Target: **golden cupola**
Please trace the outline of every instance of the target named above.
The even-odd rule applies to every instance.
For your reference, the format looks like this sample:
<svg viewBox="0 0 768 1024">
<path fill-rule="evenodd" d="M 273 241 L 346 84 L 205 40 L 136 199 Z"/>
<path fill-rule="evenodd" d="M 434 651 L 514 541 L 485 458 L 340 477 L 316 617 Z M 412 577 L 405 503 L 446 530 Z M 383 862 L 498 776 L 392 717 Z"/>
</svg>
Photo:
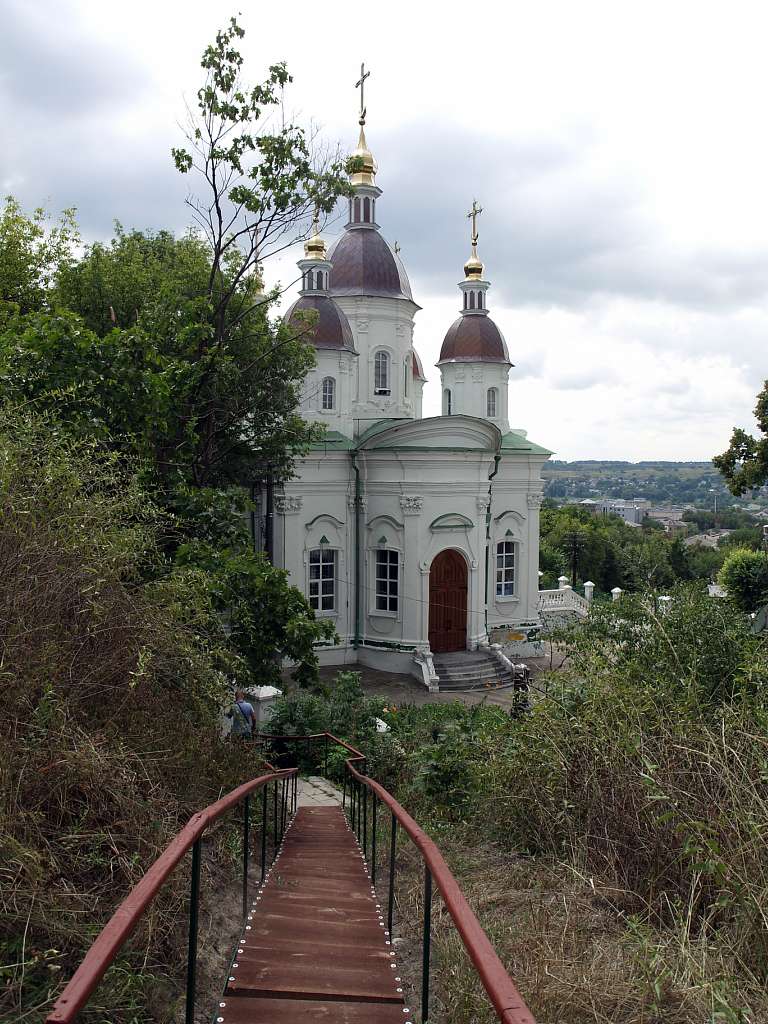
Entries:
<svg viewBox="0 0 768 1024">
<path fill-rule="evenodd" d="M 305 258 L 309 260 L 326 260 L 327 257 L 326 244 L 324 240 L 320 235 L 318 217 L 316 213 L 312 225 L 312 235 L 304 242 L 304 248 Z"/>
<path fill-rule="evenodd" d="M 357 147 L 351 155 L 355 168 L 352 172 L 350 180 L 353 185 L 375 185 L 376 164 L 373 155 L 368 147 L 364 129 L 364 122 L 361 118 L 359 137 Z"/>
</svg>

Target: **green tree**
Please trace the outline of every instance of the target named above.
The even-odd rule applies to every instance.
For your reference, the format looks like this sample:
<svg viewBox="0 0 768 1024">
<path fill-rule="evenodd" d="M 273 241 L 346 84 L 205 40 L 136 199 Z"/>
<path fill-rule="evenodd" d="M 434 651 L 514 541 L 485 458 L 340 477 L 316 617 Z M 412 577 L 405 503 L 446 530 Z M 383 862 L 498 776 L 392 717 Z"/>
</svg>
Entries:
<svg viewBox="0 0 768 1024">
<path fill-rule="evenodd" d="M 756 438 L 740 428 L 734 429 L 728 449 L 713 459 L 713 463 L 721 472 L 731 493 L 738 496 L 748 491 L 761 486 L 768 481 L 768 380 L 758 395 L 754 413 L 761 436 Z"/>
<path fill-rule="evenodd" d="M 718 574 L 718 581 L 739 608 L 747 612 L 753 612 L 768 601 L 768 553 L 742 548 L 734 551 L 727 556 Z"/>
<path fill-rule="evenodd" d="M 8 195 L 0 212 L 0 320 L 13 311 L 23 314 L 44 307 L 50 287 L 59 272 L 71 263 L 75 247 L 79 240 L 73 209 L 65 210 L 57 223 L 51 226 L 44 210 L 38 207 L 31 215 L 25 214 L 17 200 Z"/>
</svg>

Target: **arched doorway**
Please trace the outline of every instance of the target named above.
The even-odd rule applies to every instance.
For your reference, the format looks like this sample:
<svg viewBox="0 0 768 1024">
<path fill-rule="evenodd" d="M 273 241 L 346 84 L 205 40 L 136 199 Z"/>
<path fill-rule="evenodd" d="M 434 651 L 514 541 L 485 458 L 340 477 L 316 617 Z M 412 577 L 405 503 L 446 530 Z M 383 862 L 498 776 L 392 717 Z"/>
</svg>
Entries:
<svg viewBox="0 0 768 1024">
<path fill-rule="evenodd" d="M 466 649 L 467 631 L 467 564 L 462 555 L 454 550 L 445 550 L 434 559 L 430 568 L 429 589 L 429 644 L 433 653 L 462 650 Z"/>
</svg>

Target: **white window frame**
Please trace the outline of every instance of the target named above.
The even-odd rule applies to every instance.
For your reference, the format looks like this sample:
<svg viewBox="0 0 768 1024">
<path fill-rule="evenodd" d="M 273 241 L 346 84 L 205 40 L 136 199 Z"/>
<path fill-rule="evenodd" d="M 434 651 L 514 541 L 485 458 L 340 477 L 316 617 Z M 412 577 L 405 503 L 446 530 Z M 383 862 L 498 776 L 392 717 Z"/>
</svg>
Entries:
<svg viewBox="0 0 768 1024">
<path fill-rule="evenodd" d="M 496 600 L 508 600 L 516 597 L 516 579 L 517 545 L 515 541 L 505 539 L 500 541 L 495 546 L 494 559 L 494 591 Z"/>
<path fill-rule="evenodd" d="M 308 553 L 308 567 L 307 596 L 310 606 L 315 612 L 317 617 L 330 616 L 338 614 L 338 575 L 339 553 L 338 548 L 322 546 L 310 549 Z M 313 568 L 317 564 L 319 572 L 313 578 Z M 325 603 L 325 598 L 330 598 L 330 604 Z M 331 585 L 324 587 L 324 583 Z"/>
<path fill-rule="evenodd" d="M 373 606 L 370 613 L 382 616 L 400 617 L 400 609 L 401 556 L 399 550 L 387 547 L 381 547 L 373 549 Z M 395 584 L 393 593 L 391 584 Z M 380 594 L 380 584 L 383 588 Z M 381 566 L 379 559 L 382 555 Z"/>
<path fill-rule="evenodd" d="M 443 415 L 452 416 L 452 392 L 451 388 L 445 388 L 443 392 Z"/>
<path fill-rule="evenodd" d="M 498 405 L 499 397 L 497 388 L 493 387 L 487 389 L 486 398 L 486 417 L 494 419 L 498 417 Z M 493 411 L 491 411 L 491 402 L 493 405 Z"/>
<path fill-rule="evenodd" d="M 333 411 L 336 407 L 336 379 L 331 376 L 327 376 L 322 380 L 321 389 L 321 407 L 322 411 Z M 326 385 L 330 385 L 330 404 L 327 404 L 327 396 Z"/>
<path fill-rule="evenodd" d="M 374 395 L 391 395 L 391 357 L 389 352 L 384 349 L 379 349 L 374 356 Z"/>
</svg>

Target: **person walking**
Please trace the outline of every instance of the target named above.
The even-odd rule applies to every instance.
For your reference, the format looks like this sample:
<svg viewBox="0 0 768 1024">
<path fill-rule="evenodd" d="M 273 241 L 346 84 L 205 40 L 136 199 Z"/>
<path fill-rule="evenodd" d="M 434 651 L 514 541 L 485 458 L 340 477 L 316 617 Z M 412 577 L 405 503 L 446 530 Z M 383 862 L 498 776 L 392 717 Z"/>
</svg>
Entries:
<svg viewBox="0 0 768 1024">
<path fill-rule="evenodd" d="M 235 701 L 226 714 L 232 721 L 231 736 L 242 739 L 252 739 L 255 731 L 255 714 L 252 704 L 245 700 L 245 693 L 241 688 L 235 691 Z"/>
</svg>

